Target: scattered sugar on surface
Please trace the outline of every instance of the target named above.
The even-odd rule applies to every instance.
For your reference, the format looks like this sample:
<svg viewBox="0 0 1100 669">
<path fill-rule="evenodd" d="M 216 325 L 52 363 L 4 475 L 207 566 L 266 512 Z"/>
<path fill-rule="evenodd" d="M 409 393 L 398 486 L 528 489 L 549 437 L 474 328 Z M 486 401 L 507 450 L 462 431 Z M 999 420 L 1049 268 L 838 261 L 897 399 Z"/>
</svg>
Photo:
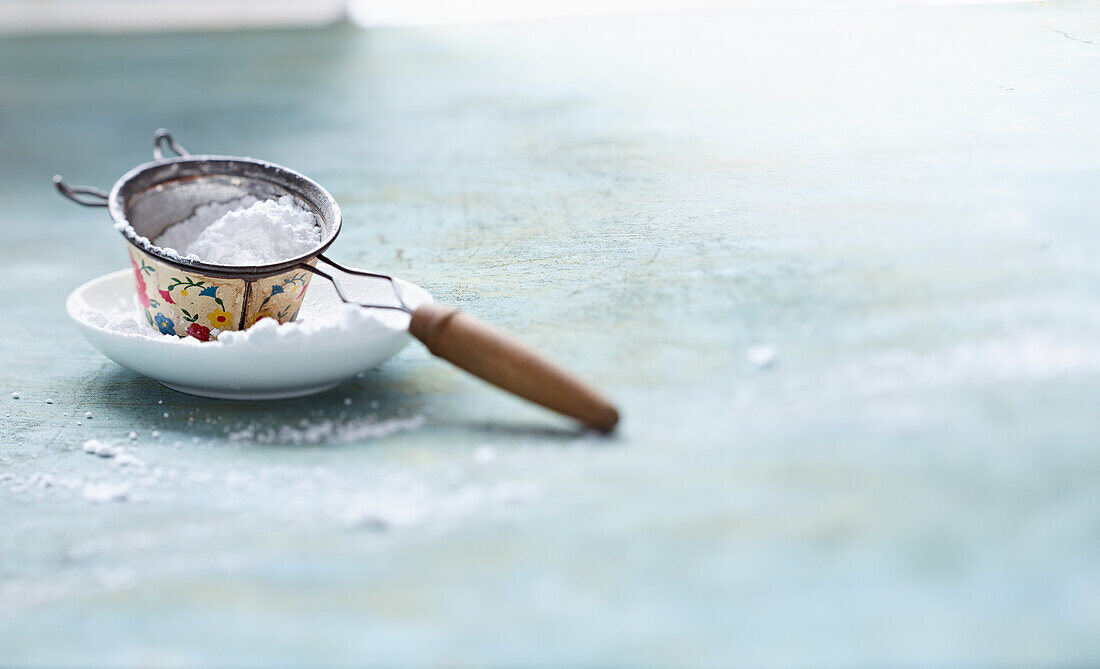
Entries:
<svg viewBox="0 0 1100 669">
<path fill-rule="evenodd" d="M 112 445 L 97 439 L 90 439 L 83 443 L 83 449 L 85 453 L 108 459 L 113 459 L 120 466 L 128 466 L 145 467 L 144 461 L 138 458 L 121 447 Z M 131 432 L 131 439 L 136 438 L 136 433 Z"/>
<path fill-rule="evenodd" d="M 141 459 L 130 453 L 122 452 L 115 457 L 115 462 L 120 466 L 145 467 L 145 462 Z"/>
<path fill-rule="evenodd" d="M 924 390 L 961 383 L 979 384 L 1046 379 L 1064 375 L 1073 376 L 1100 373 L 1100 348 L 1095 337 L 1070 337 L 1054 336 L 1043 329 L 1010 336 L 963 342 L 953 347 L 930 351 L 890 350 L 845 366 L 838 377 L 868 393 L 897 392 L 901 390 L 920 389 Z"/>
<path fill-rule="evenodd" d="M 759 368 L 766 368 L 771 366 L 775 361 L 777 353 L 776 348 L 770 345 L 757 345 L 749 348 L 746 352 L 746 360 L 753 365 Z"/>
<path fill-rule="evenodd" d="M 127 499 L 130 494 L 131 486 L 125 483 L 114 484 L 113 483 L 88 483 L 83 488 L 83 497 L 89 501 L 98 502 L 123 501 Z"/>
<path fill-rule="evenodd" d="M 84 452 L 90 454 L 105 458 L 114 458 L 119 452 L 118 448 L 97 439 L 91 439 L 84 442 L 83 447 Z"/>
<path fill-rule="evenodd" d="M 215 264 L 240 266 L 269 264 L 306 254 L 321 242 L 321 229 L 317 216 L 300 205 L 292 195 L 284 195 L 277 199 L 260 200 L 250 195 L 224 203 L 212 203 L 198 207 L 192 216 L 170 227 L 156 239 L 155 243 L 168 255 Z"/>
<path fill-rule="evenodd" d="M 72 487 L 74 484 L 67 479 L 59 479 L 46 473 L 37 472 L 32 474 L 24 480 L 13 487 L 11 492 L 20 493 L 37 489 L 47 489 L 57 487 L 61 487 L 65 488 Z"/>
<path fill-rule="evenodd" d="M 388 486 L 343 500 L 344 520 L 350 526 L 379 531 L 407 528 L 431 521 L 455 520 L 478 512 L 500 507 L 527 504 L 543 497 L 543 489 L 535 483 L 521 480 L 506 480 L 487 485 L 467 484 L 451 489 L 436 490 L 422 484 Z"/>
<path fill-rule="evenodd" d="M 486 464 L 495 461 L 496 457 L 496 450 L 490 446 L 479 446 L 474 452 L 473 456 L 475 461 L 482 464 Z"/>
<path fill-rule="evenodd" d="M 17 392 L 13 392 L 12 395 L 12 399 L 16 399 L 16 400 L 20 398 L 20 394 Z"/>
<path fill-rule="evenodd" d="M 425 421 L 424 416 L 415 416 L 408 418 L 395 418 L 383 420 L 365 419 L 342 423 L 331 420 L 312 422 L 304 419 L 296 425 L 286 425 L 265 428 L 254 426 L 228 432 L 228 438 L 235 442 L 247 441 L 261 443 L 288 444 L 348 443 L 368 439 L 385 437 L 399 432 L 416 429 L 422 426 Z"/>
</svg>

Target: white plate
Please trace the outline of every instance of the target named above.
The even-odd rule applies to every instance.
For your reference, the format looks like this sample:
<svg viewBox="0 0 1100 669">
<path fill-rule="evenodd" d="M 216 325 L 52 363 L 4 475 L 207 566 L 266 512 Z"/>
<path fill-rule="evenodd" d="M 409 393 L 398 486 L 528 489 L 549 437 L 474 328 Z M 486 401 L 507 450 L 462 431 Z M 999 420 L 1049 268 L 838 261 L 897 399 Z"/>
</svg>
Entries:
<svg viewBox="0 0 1100 669">
<path fill-rule="evenodd" d="M 77 288 L 67 299 L 67 311 L 91 345 L 110 359 L 131 370 L 154 379 L 172 389 L 199 396 L 229 399 L 275 399 L 303 396 L 321 392 L 394 356 L 409 342 L 407 314 L 389 310 L 370 310 L 361 327 L 310 331 L 306 324 L 317 324 L 343 306 L 328 281 L 313 280 L 296 323 L 279 327 L 283 334 L 291 332 L 297 336 L 265 337 L 264 341 L 203 343 L 169 336 L 125 334 L 106 327 L 97 315 L 118 311 L 120 303 L 137 310 L 131 270 L 127 269 L 94 279 Z M 431 301 L 430 295 L 418 286 L 400 280 L 402 296 L 410 307 Z M 365 301 L 392 302 L 386 282 L 376 282 L 372 291 L 356 290 L 356 298 Z"/>
</svg>

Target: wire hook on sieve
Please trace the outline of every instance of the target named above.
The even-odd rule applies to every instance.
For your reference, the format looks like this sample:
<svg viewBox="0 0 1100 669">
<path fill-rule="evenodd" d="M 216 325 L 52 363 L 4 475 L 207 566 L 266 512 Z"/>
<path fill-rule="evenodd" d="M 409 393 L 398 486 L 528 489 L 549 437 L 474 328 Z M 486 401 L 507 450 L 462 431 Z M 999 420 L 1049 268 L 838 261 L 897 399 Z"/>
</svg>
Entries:
<svg viewBox="0 0 1100 669">
<path fill-rule="evenodd" d="M 53 182 L 60 193 L 69 199 L 84 206 L 95 207 L 106 207 L 109 199 L 109 194 L 101 189 L 89 186 L 70 186 L 64 183 L 63 178 L 59 175 L 54 175 Z"/>
<path fill-rule="evenodd" d="M 164 146 L 166 146 L 179 157 L 186 157 L 191 154 L 175 140 L 167 129 L 161 128 L 154 133 L 153 152 L 154 158 L 159 161 L 164 159 Z"/>
<path fill-rule="evenodd" d="M 59 175 L 54 175 L 53 181 L 57 189 L 62 195 L 75 202 L 84 206 L 95 207 L 104 207 L 108 205 L 109 194 L 101 189 L 89 186 L 70 186 L 64 182 L 63 177 Z M 153 152 L 155 160 L 159 161 L 164 160 L 164 151 L 166 147 L 180 157 L 186 157 L 191 154 L 175 140 L 167 129 L 161 128 L 154 133 Z"/>
</svg>

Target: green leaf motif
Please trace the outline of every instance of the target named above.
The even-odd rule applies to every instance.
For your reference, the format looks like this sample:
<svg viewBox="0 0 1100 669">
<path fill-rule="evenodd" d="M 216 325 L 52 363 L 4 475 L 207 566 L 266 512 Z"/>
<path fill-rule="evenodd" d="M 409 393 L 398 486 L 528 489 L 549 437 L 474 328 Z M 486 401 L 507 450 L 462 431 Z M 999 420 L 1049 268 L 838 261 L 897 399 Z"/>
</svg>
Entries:
<svg viewBox="0 0 1100 669">
<path fill-rule="evenodd" d="M 182 279 L 175 277 L 170 277 L 171 281 L 172 281 L 167 288 L 169 292 L 176 288 L 181 286 L 185 289 L 194 287 L 197 288 L 201 288 L 205 286 L 206 281 L 196 281 L 189 277 L 184 276 Z"/>
</svg>

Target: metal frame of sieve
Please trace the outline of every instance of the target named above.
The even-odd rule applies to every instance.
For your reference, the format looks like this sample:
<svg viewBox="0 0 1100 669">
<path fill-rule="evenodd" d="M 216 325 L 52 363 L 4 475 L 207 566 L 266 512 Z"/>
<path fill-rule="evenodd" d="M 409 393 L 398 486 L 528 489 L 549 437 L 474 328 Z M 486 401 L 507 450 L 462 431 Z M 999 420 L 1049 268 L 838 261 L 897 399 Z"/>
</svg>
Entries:
<svg viewBox="0 0 1100 669">
<path fill-rule="evenodd" d="M 214 155 L 192 155 L 163 128 L 154 133 L 153 151 L 154 161 L 137 166 L 121 177 L 108 192 L 89 186 L 68 186 L 59 174 L 54 176 L 55 186 L 62 195 L 83 206 L 106 207 L 120 231 L 130 244 L 172 266 L 212 276 L 250 280 L 280 274 L 294 268 L 304 269 L 331 282 L 342 302 L 368 308 L 389 309 L 412 314 L 413 310 L 402 297 L 399 285 L 392 276 L 344 266 L 326 257 L 324 253 L 337 237 L 341 228 L 342 218 L 338 204 L 328 191 L 304 175 L 277 164 L 250 158 Z M 128 218 L 131 207 L 147 194 L 157 194 L 175 184 L 201 187 L 204 179 L 218 182 L 223 189 L 239 184 L 241 193 L 247 192 L 244 184 L 259 184 L 291 194 L 311 208 L 321 218 L 323 231 L 321 242 L 306 254 L 272 264 L 245 266 L 227 266 L 168 256 L 147 237 L 137 233 Z M 389 305 L 359 302 L 349 297 L 333 275 L 311 265 L 312 260 L 343 273 L 388 281 L 398 305 Z M 165 157 L 166 148 L 175 153 L 176 157 Z"/>
</svg>

